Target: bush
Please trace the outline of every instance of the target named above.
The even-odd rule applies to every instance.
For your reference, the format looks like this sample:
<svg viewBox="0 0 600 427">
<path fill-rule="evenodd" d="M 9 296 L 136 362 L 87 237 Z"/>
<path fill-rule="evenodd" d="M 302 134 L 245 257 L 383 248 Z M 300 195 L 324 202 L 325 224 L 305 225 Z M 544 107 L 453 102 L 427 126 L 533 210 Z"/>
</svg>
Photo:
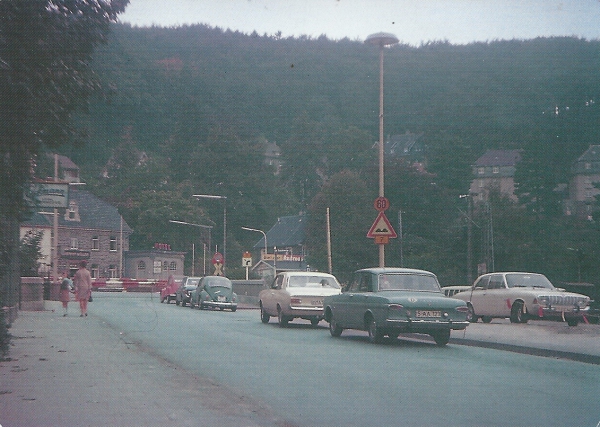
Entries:
<svg viewBox="0 0 600 427">
<path fill-rule="evenodd" d="M 0 360 L 4 359 L 8 355 L 11 335 L 8 331 L 8 327 L 5 318 L 5 314 L 2 308 L 3 305 L 0 299 Z"/>
</svg>

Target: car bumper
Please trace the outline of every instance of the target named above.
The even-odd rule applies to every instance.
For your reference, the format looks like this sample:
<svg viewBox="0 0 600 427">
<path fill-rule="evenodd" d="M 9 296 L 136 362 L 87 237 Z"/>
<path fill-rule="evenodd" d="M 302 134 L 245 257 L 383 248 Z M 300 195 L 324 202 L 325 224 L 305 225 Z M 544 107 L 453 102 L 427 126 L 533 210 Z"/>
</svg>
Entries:
<svg viewBox="0 0 600 427">
<path fill-rule="evenodd" d="M 237 308 L 237 302 L 229 302 L 207 301 L 201 301 L 200 305 L 203 307 L 217 308 L 222 309 L 233 309 Z"/>
<path fill-rule="evenodd" d="M 464 330 L 469 324 L 468 320 L 460 321 L 443 321 L 423 319 L 387 319 L 383 327 L 387 328 L 398 329 L 404 331 L 434 330 L 446 329 L 457 330 Z"/>
<path fill-rule="evenodd" d="M 323 319 L 324 317 L 324 312 L 323 307 L 300 307 L 292 306 L 285 310 L 283 314 L 288 317 L 308 318 L 312 318 Z"/>
<path fill-rule="evenodd" d="M 570 306 L 568 309 L 554 308 L 546 308 L 538 307 L 537 315 L 540 319 L 555 320 L 576 319 L 582 319 L 589 311 L 589 307 L 582 309 L 574 309 Z"/>
</svg>

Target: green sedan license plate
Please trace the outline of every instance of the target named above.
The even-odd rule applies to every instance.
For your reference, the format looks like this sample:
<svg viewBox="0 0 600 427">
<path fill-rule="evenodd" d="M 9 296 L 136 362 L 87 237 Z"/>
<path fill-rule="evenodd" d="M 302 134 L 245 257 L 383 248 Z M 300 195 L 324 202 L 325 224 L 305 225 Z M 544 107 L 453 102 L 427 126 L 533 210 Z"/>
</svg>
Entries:
<svg viewBox="0 0 600 427">
<path fill-rule="evenodd" d="M 441 311 L 433 310 L 417 310 L 416 313 L 416 317 L 419 318 L 426 318 L 424 317 L 431 318 L 437 318 L 441 317 Z"/>
</svg>

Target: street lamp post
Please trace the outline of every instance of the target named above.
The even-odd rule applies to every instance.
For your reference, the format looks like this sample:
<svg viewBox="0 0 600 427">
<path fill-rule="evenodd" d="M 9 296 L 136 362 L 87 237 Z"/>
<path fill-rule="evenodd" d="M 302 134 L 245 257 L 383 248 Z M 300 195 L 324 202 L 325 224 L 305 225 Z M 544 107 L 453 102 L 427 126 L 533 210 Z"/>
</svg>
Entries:
<svg viewBox="0 0 600 427">
<path fill-rule="evenodd" d="M 383 111 L 384 106 L 383 101 L 383 67 L 384 47 L 399 43 L 398 38 L 392 34 L 388 33 L 377 33 L 368 36 L 364 43 L 366 43 L 379 46 L 380 50 L 379 60 L 380 70 L 379 110 L 379 193 L 379 197 L 384 197 L 384 144 L 383 121 L 384 116 Z M 385 262 L 385 244 L 379 244 L 379 266 L 384 268 Z"/>
<path fill-rule="evenodd" d="M 219 199 L 223 200 L 223 262 L 222 271 L 224 276 L 226 273 L 225 266 L 227 261 L 226 246 L 226 237 L 227 233 L 226 228 L 227 221 L 226 220 L 227 213 L 226 206 L 227 197 L 220 195 L 214 195 L 196 194 L 191 197 L 198 198 L 215 199 Z"/>
<path fill-rule="evenodd" d="M 169 220 L 169 223 L 191 226 L 208 229 L 209 237 L 208 242 L 209 240 L 209 249 L 211 244 L 211 231 L 213 226 L 197 224 L 176 220 Z M 192 272 L 192 276 L 195 276 L 195 252 L 193 249 Z M 206 275 L 206 260 L 204 255 L 203 262 L 203 275 Z"/>
<path fill-rule="evenodd" d="M 263 230 L 247 227 L 242 226 L 241 228 L 244 230 L 262 233 L 264 240 L 264 249 L 265 259 L 268 252 L 267 238 L 266 234 Z M 276 275 L 275 264 L 274 266 L 274 276 Z"/>
</svg>

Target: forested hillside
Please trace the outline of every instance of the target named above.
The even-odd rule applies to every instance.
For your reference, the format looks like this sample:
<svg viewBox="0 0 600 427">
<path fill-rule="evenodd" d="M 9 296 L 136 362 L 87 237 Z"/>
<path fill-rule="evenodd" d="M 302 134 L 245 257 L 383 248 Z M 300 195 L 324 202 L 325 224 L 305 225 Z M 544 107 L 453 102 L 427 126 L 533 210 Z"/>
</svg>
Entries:
<svg viewBox="0 0 600 427">
<path fill-rule="evenodd" d="M 216 237 L 222 224 L 222 207 L 218 202 L 192 200 L 191 193 L 227 195 L 229 262 L 237 267 L 242 251 L 249 249 L 260 237 L 241 230 L 241 225 L 268 230 L 278 216 L 310 211 L 310 265 L 325 270 L 324 208 L 331 206 L 335 273 L 343 277 L 352 269 L 377 264 L 377 249 L 365 235 L 376 215 L 371 202 L 377 194 L 377 161 L 379 74 L 378 49 L 358 41 L 249 35 L 202 26 L 139 28 L 115 25 L 108 45 L 96 55 L 94 67 L 103 84 L 103 91 L 77 120 L 87 134 L 83 147 L 65 151 L 80 167 L 90 190 L 116 204 L 135 231 L 131 241 L 132 248 L 144 248 L 157 241 L 168 241 L 174 249 L 189 250 L 193 232 L 168 225 L 168 218 L 213 225 Z M 492 212 L 475 212 L 476 265 L 488 250 L 488 222 L 494 220 L 495 269 L 527 269 L 545 273 L 557 280 L 576 280 L 580 269 L 586 281 L 600 280 L 600 272 L 593 261 L 597 258 L 598 232 L 594 222 L 580 223 L 560 215 L 560 194 L 552 191 L 556 185 L 568 182 L 570 164 L 591 144 L 600 144 L 599 97 L 600 42 L 570 38 L 500 41 L 457 46 L 438 41 L 417 47 L 398 45 L 385 51 L 385 135 L 409 132 L 423 133 L 427 160 L 426 174 L 391 158 L 386 165 L 386 196 L 391 200 L 390 220 L 402 210 L 405 237 L 402 245 L 404 265 L 433 270 L 448 284 L 465 282 L 466 254 L 465 201 L 457 197 L 469 190 L 472 163 L 489 148 L 522 148 L 525 165 L 539 165 L 519 172 L 520 188 L 527 188 L 528 197 L 546 204 L 529 210 L 502 199 L 494 200 Z M 263 163 L 265 141 L 278 143 L 285 163 L 280 173 Z M 388 245 L 388 265 L 399 265 L 399 240 Z M 585 255 L 577 259 L 565 248 L 575 246 Z M 546 187 L 535 186 L 543 174 Z"/>
</svg>

